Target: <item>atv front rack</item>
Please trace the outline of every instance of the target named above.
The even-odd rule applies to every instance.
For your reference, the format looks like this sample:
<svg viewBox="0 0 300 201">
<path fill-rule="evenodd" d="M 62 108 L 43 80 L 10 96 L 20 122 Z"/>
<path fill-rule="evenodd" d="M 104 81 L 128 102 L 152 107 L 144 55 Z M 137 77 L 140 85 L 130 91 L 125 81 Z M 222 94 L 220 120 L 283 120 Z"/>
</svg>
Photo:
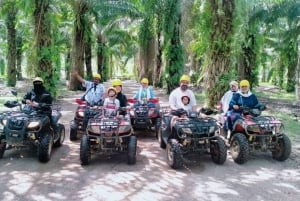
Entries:
<svg viewBox="0 0 300 201">
<path fill-rule="evenodd" d="M 184 138 L 188 136 L 192 138 L 194 138 L 213 137 L 215 133 L 215 132 L 218 128 L 217 124 L 215 119 L 210 117 L 207 117 L 203 118 L 192 118 L 182 119 L 178 119 L 173 128 L 179 138 Z"/>
<path fill-rule="evenodd" d="M 252 134 L 250 135 L 256 134 L 261 136 L 264 135 L 276 134 L 280 132 L 284 127 L 281 121 L 276 118 L 272 116 L 260 116 L 256 117 L 251 117 L 251 122 L 249 123 L 244 122 L 245 132 L 248 134 Z"/>
</svg>

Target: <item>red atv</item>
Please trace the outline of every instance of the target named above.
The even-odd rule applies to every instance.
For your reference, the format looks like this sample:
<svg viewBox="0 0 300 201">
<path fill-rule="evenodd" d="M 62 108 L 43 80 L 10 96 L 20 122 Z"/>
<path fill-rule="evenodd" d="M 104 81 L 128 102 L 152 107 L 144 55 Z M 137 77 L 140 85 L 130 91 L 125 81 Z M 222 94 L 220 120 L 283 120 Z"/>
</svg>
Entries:
<svg viewBox="0 0 300 201">
<path fill-rule="evenodd" d="M 230 145 L 230 151 L 233 159 L 236 163 L 241 164 L 245 163 L 248 160 L 249 152 L 256 150 L 259 150 L 264 152 L 271 151 L 273 158 L 279 161 L 283 161 L 290 157 L 291 149 L 291 143 L 289 138 L 284 132 L 284 126 L 282 122 L 278 119 L 272 116 L 261 116 L 261 110 L 257 108 L 252 109 L 244 107 L 241 107 L 242 111 L 242 118 L 236 120 L 234 124 L 230 135 L 228 140 Z"/>
<path fill-rule="evenodd" d="M 76 110 L 74 118 L 70 123 L 70 140 L 73 141 L 77 140 L 78 138 L 78 134 L 84 134 L 89 119 L 99 114 L 100 110 L 101 107 L 92 107 L 88 106 L 87 102 L 80 99 L 77 99 L 75 100 L 78 105 L 78 106 Z"/>
<path fill-rule="evenodd" d="M 80 160 L 82 165 L 88 165 L 91 160 L 92 153 L 97 154 L 106 154 L 127 153 L 127 164 L 135 164 L 136 160 L 137 138 L 133 134 L 132 128 L 129 117 L 124 117 L 118 118 L 115 116 L 103 117 L 98 115 L 90 119 L 87 126 L 86 133 L 81 139 L 80 148 Z"/>
<path fill-rule="evenodd" d="M 148 101 L 144 100 L 140 102 L 136 99 L 128 98 L 128 103 L 132 105 L 130 112 L 131 123 L 134 129 L 137 130 L 141 129 L 144 130 L 152 130 L 154 127 L 156 136 L 157 136 L 158 131 L 161 124 L 161 119 L 159 109 L 159 99 L 157 98 L 149 99 Z"/>
</svg>

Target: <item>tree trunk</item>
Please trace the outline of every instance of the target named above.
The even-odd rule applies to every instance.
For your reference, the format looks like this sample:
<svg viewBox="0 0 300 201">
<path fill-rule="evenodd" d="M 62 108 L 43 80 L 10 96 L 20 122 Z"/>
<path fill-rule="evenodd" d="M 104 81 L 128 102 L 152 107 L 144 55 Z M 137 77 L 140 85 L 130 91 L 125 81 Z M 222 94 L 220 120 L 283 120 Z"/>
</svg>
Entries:
<svg viewBox="0 0 300 201">
<path fill-rule="evenodd" d="M 74 38 L 71 56 L 71 71 L 75 70 L 76 71 L 83 77 L 84 77 L 84 54 L 85 50 L 84 43 L 84 26 L 85 28 L 84 21 L 84 16 L 86 12 L 86 5 L 84 0 L 78 0 L 75 6 L 74 10 L 75 16 L 78 16 L 75 18 L 74 27 Z M 75 77 L 71 76 L 70 78 L 69 89 L 72 90 L 77 90 L 82 88 L 81 84 Z"/>
<path fill-rule="evenodd" d="M 16 51 L 17 53 L 16 44 L 16 30 L 15 26 L 16 20 L 16 14 L 17 12 L 12 2 L 9 6 L 9 8 L 6 19 L 7 33 L 7 42 L 8 46 L 7 61 L 7 86 L 14 87 L 16 84 Z"/>
<path fill-rule="evenodd" d="M 153 81 L 154 81 L 153 85 L 156 87 L 158 87 L 162 88 L 163 86 L 162 80 L 161 77 L 162 73 L 163 61 L 162 63 L 163 50 L 161 42 L 162 38 L 161 36 L 161 32 L 159 32 L 157 36 L 157 46 L 156 51 L 157 49 L 156 60 L 156 64 L 154 72 L 154 77 Z"/>
<path fill-rule="evenodd" d="M 223 73 L 229 73 L 231 60 L 230 58 L 231 52 L 231 40 L 233 33 L 233 15 L 235 7 L 234 0 L 209 0 L 210 5 L 211 9 L 211 26 L 210 42 L 211 46 L 209 49 L 207 60 L 208 66 L 207 75 L 205 80 L 207 89 L 208 101 L 208 106 L 212 107 L 219 102 L 223 94 L 222 89 L 226 86 L 220 86 L 218 82 Z"/>
<path fill-rule="evenodd" d="M 91 33 L 91 28 L 89 24 L 90 23 L 85 23 L 87 26 L 85 31 L 86 35 L 85 43 L 84 48 L 85 46 L 85 59 L 86 69 L 86 73 L 87 79 L 92 79 L 93 74 L 92 69 L 92 50 Z"/>
<path fill-rule="evenodd" d="M 102 81 L 106 81 L 108 78 L 108 69 L 106 68 L 105 61 L 105 43 L 103 37 L 100 30 L 99 32 L 98 30 L 97 39 L 97 71 L 102 77 Z"/>
<path fill-rule="evenodd" d="M 22 53 L 23 41 L 22 37 L 19 32 L 18 36 L 17 34 L 16 51 L 16 60 L 17 76 L 17 80 L 21 80 L 23 79 L 22 74 Z"/>
<path fill-rule="evenodd" d="M 35 30 L 36 47 L 37 61 L 37 67 L 35 71 L 36 76 L 40 76 L 44 79 L 45 87 L 50 90 L 54 98 L 56 96 L 56 92 L 54 78 L 53 74 L 54 74 L 52 65 L 51 56 L 51 19 L 49 15 L 48 10 L 50 6 L 49 0 L 35 0 L 35 8 L 34 12 Z"/>
<path fill-rule="evenodd" d="M 141 50 L 140 55 L 140 73 L 139 80 L 141 80 L 141 78 L 145 77 L 149 79 L 149 84 L 152 85 L 153 83 L 154 78 L 153 77 L 154 73 L 155 61 L 156 57 L 155 52 L 156 54 L 155 43 L 155 39 L 153 38 L 151 39 L 149 39 L 149 40 L 146 47 Z"/>
</svg>

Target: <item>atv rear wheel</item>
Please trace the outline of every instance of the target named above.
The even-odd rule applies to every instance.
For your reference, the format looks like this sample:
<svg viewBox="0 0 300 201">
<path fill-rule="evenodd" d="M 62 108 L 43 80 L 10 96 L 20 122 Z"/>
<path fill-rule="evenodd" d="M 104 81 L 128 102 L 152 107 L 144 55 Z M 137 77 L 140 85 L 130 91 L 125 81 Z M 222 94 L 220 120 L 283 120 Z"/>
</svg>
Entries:
<svg viewBox="0 0 300 201">
<path fill-rule="evenodd" d="M 57 147 L 62 146 L 63 143 L 65 138 L 65 126 L 62 124 L 58 124 L 58 128 L 59 136 L 58 140 L 54 143 L 54 146 Z"/>
<path fill-rule="evenodd" d="M 52 148 L 53 144 L 53 135 L 50 135 L 48 132 L 41 137 L 38 147 L 38 158 L 40 162 L 44 162 L 45 163 L 49 161 L 51 157 Z"/>
<path fill-rule="evenodd" d="M 80 157 L 81 165 L 88 165 L 90 163 L 91 159 L 90 143 L 89 139 L 87 135 L 83 135 L 82 139 L 81 137 L 80 150 Z"/>
<path fill-rule="evenodd" d="M 162 128 L 159 128 L 157 136 L 159 144 L 160 144 L 160 148 L 165 149 L 166 148 L 166 144 L 163 139 L 162 136 Z"/>
<path fill-rule="evenodd" d="M 0 159 L 3 158 L 4 153 L 6 148 L 6 142 L 3 142 L 1 139 L 0 141 Z"/>
<path fill-rule="evenodd" d="M 182 154 L 178 141 L 176 139 L 173 139 L 169 140 L 166 147 L 167 149 L 167 161 L 171 168 L 172 167 L 174 169 L 178 169 L 182 167 L 183 165 Z"/>
<path fill-rule="evenodd" d="M 277 144 L 275 146 L 273 151 L 272 149 L 272 157 L 277 160 L 279 161 L 283 161 L 290 157 L 291 149 L 291 142 L 289 138 L 284 134 L 283 133 L 282 138 L 279 139 Z"/>
<path fill-rule="evenodd" d="M 127 158 L 127 163 L 130 165 L 132 165 L 136 163 L 136 156 L 137 144 L 137 140 L 136 136 L 130 136 L 129 139 L 128 143 Z"/>
<path fill-rule="evenodd" d="M 226 161 L 227 155 L 227 148 L 225 143 L 223 139 L 222 141 L 222 138 L 218 136 L 216 136 L 216 138 L 210 142 L 210 150 L 212 161 L 216 163 L 217 164 L 222 164 Z"/>
<path fill-rule="evenodd" d="M 70 124 L 70 141 L 74 141 L 77 140 L 77 127 L 74 121 L 73 120 Z"/>
<path fill-rule="evenodd" d="M 247 139 L 244 134 L 240 133 L 236 133 L 232 138 L 230 145 L 230 151 L 233 159 L 236 163 L 241 164 L 245 163 L 248 159 L 249 153 L 249 144 Z"/>
</svg>

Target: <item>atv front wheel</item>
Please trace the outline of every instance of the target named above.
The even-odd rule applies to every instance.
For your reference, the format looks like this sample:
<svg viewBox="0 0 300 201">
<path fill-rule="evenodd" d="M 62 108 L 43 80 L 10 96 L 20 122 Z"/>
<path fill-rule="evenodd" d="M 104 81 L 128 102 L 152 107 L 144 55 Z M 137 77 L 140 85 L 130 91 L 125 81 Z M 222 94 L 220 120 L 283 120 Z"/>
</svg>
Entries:
<svg viewBox="0 0 300 201">
<path fill-rule="evenodd" d="M 51 135 L 48 133 L 41 137 L 38 147 L 38 158 L 40 162 L 44 162 L 45 163 L 49 161 L 51 157 L 52 148 L 53 144 L 53 135 Z"/>
<path fill-rule="evenodd" d="M 87 135 L 83 135 L 82 139 L 81 137 L 80 150 L 80 157 L 81 165 L 87 165 L 89 164 L 91 160 L 91 155 L 90 146 L 89 137 L 88 139 Z"/>
<path fill-rule="evenodd" d="M 57 147 L 62 146 L 63 143 L 65 138 L 65 126 L 61 124 L 58 124 L 58 128 L 59 136 L 58 140 L 54 143 L 54 146 Z"/>
<path fill-rule="evenodd" d="M 180 146 L 177 140 L 173 139 L 169 140 L 166 147 L 167 149 L 167 161 L 171 168 L 172 167 L 174 169 L 178 169 L 182 167 L 183 166 L 182 153 L 180 147 Z"/>
<path fill-rule="evenodd" d="M 70 124 L 70 141 L 74 141 L 77 140 L 77 127 L 74 121 L 73 120 Z"/>
<path fill-rule="evenodd" d="M 136 163 L 136 154 L 137 144 L 137 140 L 136 136 L 130 136 L 129 139 L 128 144 L 127 157 L 127 161 L 129 165 L 132 165 Z"/>
<path fill-rule="evenodd" d="M 283 161 L 290 157 L 291 149 L 291 142 L 289 138 L 284 134 L 283 133 L 282 138 L 279 139 L 277 144 L 275 146 L 273 151 L 272 149 L 272 157 L 277 160 L 279 161 Z"/>
<path fill-rule="evenodd" d="M 159 128 L 158 131 L 157 135 L 158 141 L 160 145 L 160 148 L 165 149 L 166 148 L 166 144 L 163 139 L 162 136 L 162 128 Z"/>
<path fill-rule="evenodd" d="M 0 159 L 3 158 L 4 153 L 6 148 L 6 142 L 2 142 L 2 140 L 0 140 Z"/>
<path fill-rule="evenodd" d="M 212 161 L 216 163 L 217 164 L 222 164 L 226 161 L 227 155 L 227 148 L 225 143 L 223 139 L 222 141 L 222 138 L 218 136 L 216 136 L 216 138 L 212 141 L 210 143 L 210 150 Z"/>
<path fill-rule="evenodd" d="M 247 139 L 244 134 L 240 133 L 236 133 L 232 138 L 230 145 L 230 151 L 233 159 L 236 163 L 241 164 L 245 163 L 248 159 L 249 153 L 249 144 Z"/>
</svg>

